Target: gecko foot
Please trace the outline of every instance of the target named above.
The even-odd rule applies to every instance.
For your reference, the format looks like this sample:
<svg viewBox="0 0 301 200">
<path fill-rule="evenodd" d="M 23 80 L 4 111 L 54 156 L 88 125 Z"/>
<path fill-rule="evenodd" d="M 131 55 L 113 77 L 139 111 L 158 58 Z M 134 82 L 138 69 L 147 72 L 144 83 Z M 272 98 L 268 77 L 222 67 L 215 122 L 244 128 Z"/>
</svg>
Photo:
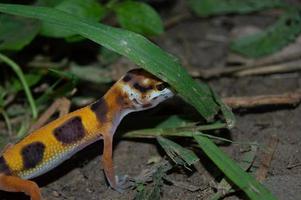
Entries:
<svg viewBox="0 0 301 200">
<path fill-rule="evenodd" d="M 120 193 L 124 192 L 127 189 L 133 186 L 133 184 L 130 180 L 129 176 L 127 175 L 123 175 L 125 176 L 116 176 L 115 175 L 116 179 L 117 186 L 113 189 Z"/>
</svg>

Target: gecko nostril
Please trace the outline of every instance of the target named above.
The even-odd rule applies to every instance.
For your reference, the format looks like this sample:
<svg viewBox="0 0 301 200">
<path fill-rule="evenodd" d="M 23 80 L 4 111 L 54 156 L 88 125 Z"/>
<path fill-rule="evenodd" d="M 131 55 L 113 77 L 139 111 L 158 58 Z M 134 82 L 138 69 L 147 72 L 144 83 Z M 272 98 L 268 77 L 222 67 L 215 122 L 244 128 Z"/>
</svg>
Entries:
<svg viewBox="0 0 301 200">
<path fill-rule="evenodd" d="M 135 97 L 133 100 L 135 104 L 139 104 L 139 103 Z"/>
</svg>

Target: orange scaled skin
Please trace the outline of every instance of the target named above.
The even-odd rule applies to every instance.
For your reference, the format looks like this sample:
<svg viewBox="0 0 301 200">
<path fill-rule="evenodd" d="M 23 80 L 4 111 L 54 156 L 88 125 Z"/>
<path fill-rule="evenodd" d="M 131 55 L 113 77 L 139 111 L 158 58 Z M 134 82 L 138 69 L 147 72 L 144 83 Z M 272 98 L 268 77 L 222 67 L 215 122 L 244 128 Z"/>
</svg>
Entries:
<svg viewBox="0 0 301 200">
<path fill-rule="evenodd" d="M 147 109 L 155 106 L 162 101 L 172 96 L 172 92 L 163 85 L 164 83 L 152 75 L 140 69 L 129 71 L 123 78 L 113 85 L 111 89 L 99 101 L 61 117 L 33 132 L 16 144 L 5 149 L 0 160 L 0 190 L 11 192 L 23 192 L 31 197 L 32 200 L 40 200 L 42 199 L 39 187 L 32 181 L 26 180 L 40 175 L 52 169 L 86 146 L 102 138 L 104 142 L 103 156 L 102 159 L 105 174 L 112 188 L 118 189 L 118 184 L 115 178 L 112 156 L 112 151 L 113 135 L 121 119 L 128 113 Z"/>
</svg>

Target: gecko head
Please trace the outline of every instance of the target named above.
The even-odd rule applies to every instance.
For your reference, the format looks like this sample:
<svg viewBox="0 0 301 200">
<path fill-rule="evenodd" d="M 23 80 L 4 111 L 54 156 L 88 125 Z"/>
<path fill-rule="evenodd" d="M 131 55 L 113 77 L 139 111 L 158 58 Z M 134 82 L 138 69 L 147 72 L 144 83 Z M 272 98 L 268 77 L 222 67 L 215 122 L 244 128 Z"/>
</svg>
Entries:
<svg viewBox="0 0 301 200">
<path fill-rule="evenodd" d="M 157 77 L 142 69 L 135 69 L 128 72 L 119 82 L 122 92 L 128 98 L 132 105 L 134 111 L 144 110 L 150 108 L 154 107 L 163 101 L 173 96 L 174 94 L 170 88 L 168 84 L 157 78 Z"/>
</svg>

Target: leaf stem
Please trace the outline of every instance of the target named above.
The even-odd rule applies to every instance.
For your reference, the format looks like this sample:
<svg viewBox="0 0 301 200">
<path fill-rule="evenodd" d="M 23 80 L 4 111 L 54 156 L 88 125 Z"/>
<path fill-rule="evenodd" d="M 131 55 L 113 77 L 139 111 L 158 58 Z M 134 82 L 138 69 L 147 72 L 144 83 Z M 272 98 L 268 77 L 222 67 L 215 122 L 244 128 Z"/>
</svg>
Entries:
<svg viewBox="0 0 301 200">
<path fill-rule="evenodd" d="M 33 117 L 34 119 L 37 118 L 37 114 L 38 116 L 36 105 L 30 90 L 28 85 L 26 81 L 23 73 L 19 65 L 9 58 L 1 53 L 0 54 L 0 59 L 9 66 L 10 66 L 17 75 L 20 80 L 21 83 L 23 87 L 28 100 L 31 108 Z"/>
</svg>

